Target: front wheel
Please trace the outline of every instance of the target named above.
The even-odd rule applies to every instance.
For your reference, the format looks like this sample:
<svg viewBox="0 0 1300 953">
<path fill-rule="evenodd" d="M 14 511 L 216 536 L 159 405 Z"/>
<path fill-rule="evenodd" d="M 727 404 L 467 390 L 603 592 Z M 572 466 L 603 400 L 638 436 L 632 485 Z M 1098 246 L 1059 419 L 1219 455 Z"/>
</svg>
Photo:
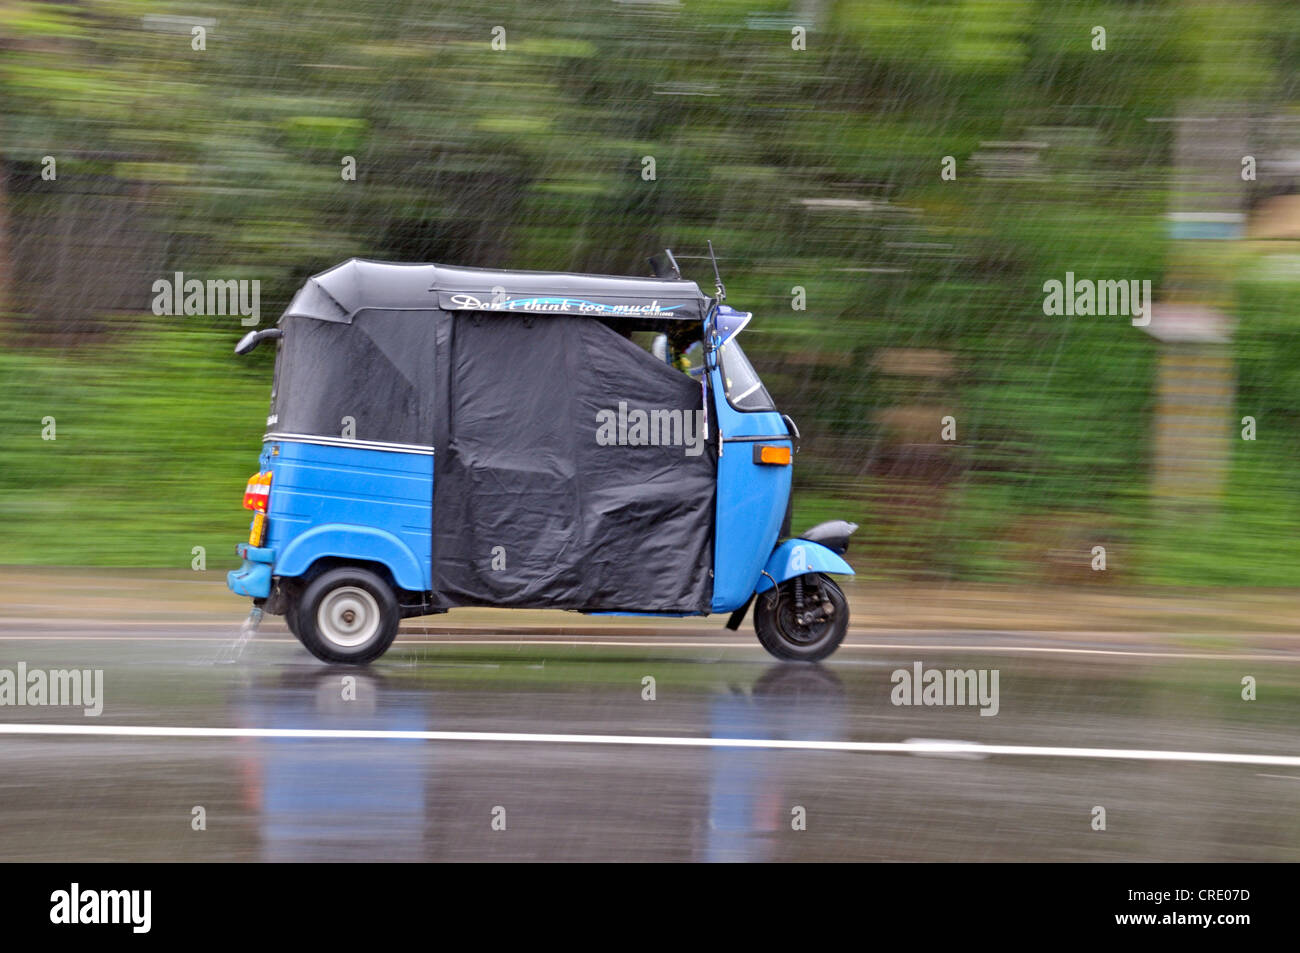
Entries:
<svg viewBox="0 0 1300 953">
<path fill-rule="evenodd" d="M 289 611 L 295 614 L 292 630 L 309 652 L 326 662 L 362 664 L 376 659 L 387 650 L 397 635 L 400 621 L 400 608 L 394 591 L 382 578 L 365 569 L 346 567 L 327 571 L 312 581 Z"/>
<path fill-rule="evenodd" d="M 839 586 L 827 575 L 811 573 L 788 580 L 758 596 L 754 612 L 754 624 L 759 641 L 767 651 L 777 658 L 804 661 L 819 661 L 833 653 L 847 633 L 849 613 L 847 600 Z"/>
</svg>

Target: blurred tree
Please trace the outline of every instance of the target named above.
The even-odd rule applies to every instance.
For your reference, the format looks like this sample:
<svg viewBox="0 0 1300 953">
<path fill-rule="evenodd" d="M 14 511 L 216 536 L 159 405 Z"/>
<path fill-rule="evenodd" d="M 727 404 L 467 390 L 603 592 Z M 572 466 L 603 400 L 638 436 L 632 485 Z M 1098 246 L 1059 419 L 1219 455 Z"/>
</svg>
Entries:
<svg viewBox="0 0 1300 953">
<path fill-rule="evenodd" d="M 732 299 L 760 313 L 747 345 L 777 398 L 803 426 L 797 522 L 833 515 L 870 522 L 897 454 L 885 410 L 948 403 L 958 408 L 960 441 L 914 446 L 915 453 L 946 462 L 943 504 L 921 489 L 873 553 L 880 571 L 913 571 L 920 562 L 945 574 L 1023 578 L 1037 573 L 1028 537 L 1044 552 L 1088 523 L 1140 531 L 1146 519 L 1154 344 L 1120 319 L 1044 317 L 1042 282 L 1071 271 L 1082 276 L 1162 279 L 1169 249 L 1163 223 L 1171 177 L 1171 116 L 1191 93 L 1230 95 L 1257 116 L 1294 116 L 1300 8 L 1284 0 L 1079 0 L 700 0 L 691 4 L 555 2 L 284 0 L 270 6 L 221 0 L 192 9 L 135 0 L 53 3 L 0 1 L 0 174 L 0 282 L 9 340 L 31 346 L 42 329 L 139 335 L 157 348 L 198 325 L 156 322 L 147 314 L 152 278 L 172 274 L 262 280 L 262 310 L 275 315 L 305 276 L 353 255 L 498 266 L 643 273 L 645 256 L 669 244 L 707 288 L 699 256 L 710 237 L 721 252 Z M 930 376 L 880 374 L 874 356 L 911 349 L 945 352 L 952 368 L 939 392 Z M 1186 578 L 1274 579 L 1268 561 L 1243 555 L 1230 570 L 1197 565 Z M 212 427 L 226 446 L 255 444 L 258 418 Z M 1273 407 L 1295 402 L 1281 381 L 1242 380 Z M 5 459 L 0 462 L 33 477 L 57 458 Z M 1147 557 L 1150 575 L 1183 543 L 1171 536 Z M 239 521 L 219 503 L 195 502 L 214 526 Z M 0 508 L 28 505 L 18 486 L 0 482 Z M 234 318 L 204 325 L 232 341 L 242 330 Z M 45 155 L 58 159 L 57 181 L 38 176 Z M 1259 347 L 1279 347 L 1286 332 L 1272 325 Z M 1231 476 L 1227 494 L 1242 493 L 1254 473 Z M 103 378 L 95 387 L 128 390 L 138 382 Z M 1106 28 L 1106 49 L 1093 48 L 1096 26 Z M 83 504 L 69 491 L 70 525 Z M 807 310 L 791 307 L 799 287 Z"/>
</svg>

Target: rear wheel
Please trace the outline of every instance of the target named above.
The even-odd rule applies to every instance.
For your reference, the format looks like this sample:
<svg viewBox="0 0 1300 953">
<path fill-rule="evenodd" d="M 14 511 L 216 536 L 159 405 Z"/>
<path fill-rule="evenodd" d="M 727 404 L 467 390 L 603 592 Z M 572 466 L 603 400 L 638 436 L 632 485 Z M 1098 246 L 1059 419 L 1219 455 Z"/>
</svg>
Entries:
<svg viewBox="0 0 1300 953">
<path fill-rule="evenodd" d="M 760 643 L 775 657 L 789 660 L 818 661 L 832 654 L 842 641 L 847 631 L 849 616 L 847 600 L 839 586 L 828 576 L 821 574 L 807 574 L 784 582 L 758 596 L 754 612 L 754 625 Z"/>
<path fill-rule="evenodd" d="M 393 590 L 381 577 L 365 569 L 345 567 L 326 572 L 310 583 L 287 615 L 295 616 L 289 627 L 313 656 L 325 661 L 344 663 L 366 663 L 378 658 L 387 650 L 397 635 L 400 618 L 400 608 Z"/>
</svg>

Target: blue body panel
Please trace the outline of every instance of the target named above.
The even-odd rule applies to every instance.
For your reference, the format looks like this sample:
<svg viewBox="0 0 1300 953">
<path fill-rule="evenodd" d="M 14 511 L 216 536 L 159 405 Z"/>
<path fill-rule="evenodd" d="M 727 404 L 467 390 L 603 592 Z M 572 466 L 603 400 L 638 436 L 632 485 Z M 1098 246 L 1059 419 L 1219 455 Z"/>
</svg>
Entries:
<svg viewBox="0 0 1300 953">
<path fill-rule="evenodd" d="M 760 593 L 773 587 L 773 580 L 778 584 L 796 576 L 812 572 L 854 575 L 854 571 L 844 559 L 822 544 L 794 538 L 786 541 L 773 551 L 764 568 L 766 575 L 762 575 L 754 591 Z"/>
<path fill-rule="evenodd" d="M 373 527 L 326 522 L 302 532 L 289 542 L 276 566 L 277 575 L 292 577 L 303 575 L 317 559 L 326 556 L 378 562 L 388 567 L 398 585 L 405 589 L 420 592 L 429 589 L 428 559 L 423 566 L 407 543 L 393 533 Z"/>
<path fill-rule="evenodd" d="M 278 576 L 297 576 L 307 571 L 318 558 L 331 557 L 375 561 L 388 567 L 399 587 L 420 592 L 431 589 L 431 548 L 433 455 L 360 447 L 277 441 L 267 443 L 261 459 L 262 469 L 273 471 L 268 513 L 268 534 L 263 547 L 275 554 L 274 573 Z"/>
<path fill-rule="evenodd" d="M 597 611 L 583 614 L 594 616 L 648 617 L 651 618 L 684 618 L 703 614 L 701 613 L 644 612 L 630 611 Z"/>
<path fill-rule="evenodd" d="M 771 437 L 760 442 L 784 447 L 792 442 L 786 425 L 778 412 L 741 412 L 729 406 L 724 395 L 720 371 L 716 367 L 710 372 L 717 425 L 725 439 L 718 465 L 714 552 L 714 582 L 712 612 L 731 612 L 749 599 L 777 542 L 790 494 L 792 466 L 761 465 L 753 463 L 753 442 L 729 442 L 731 438 L 748 436 Z"/>
</svg>

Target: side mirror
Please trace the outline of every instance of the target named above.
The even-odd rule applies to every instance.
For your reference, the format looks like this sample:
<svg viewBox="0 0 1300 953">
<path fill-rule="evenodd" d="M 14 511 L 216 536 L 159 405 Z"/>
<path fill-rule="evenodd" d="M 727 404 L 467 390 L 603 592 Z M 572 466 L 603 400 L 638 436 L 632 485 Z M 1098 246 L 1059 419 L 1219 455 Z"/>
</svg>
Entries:
<svg viewBox="0 0 1300 953">
<path fill-rule="evenodd" d="M 680 280 L 683 276 L 671 249 L 666 248 L 662 256 L 654 256 L 648 259 L 653 275 L 659 278 L 670 278 Z"/>
<path fill-rule="evenodd" d="M 719 304 L 716 309 L 713 324 L 714 342 L 716 346 L 722 346 L 740 333 L 753 317 L 751 312 L 738 311 L 724 304 Z"/>
<path fill-rule="evenodd" d="M 255 349 L 263 340 L 278 339 L 283 336 L 283 331 L 278 328 L 270 328 L 257 331 L 251 331 L 242 337 L 233 350 L 236 355 L 244 355 Z"/>
</svg>

